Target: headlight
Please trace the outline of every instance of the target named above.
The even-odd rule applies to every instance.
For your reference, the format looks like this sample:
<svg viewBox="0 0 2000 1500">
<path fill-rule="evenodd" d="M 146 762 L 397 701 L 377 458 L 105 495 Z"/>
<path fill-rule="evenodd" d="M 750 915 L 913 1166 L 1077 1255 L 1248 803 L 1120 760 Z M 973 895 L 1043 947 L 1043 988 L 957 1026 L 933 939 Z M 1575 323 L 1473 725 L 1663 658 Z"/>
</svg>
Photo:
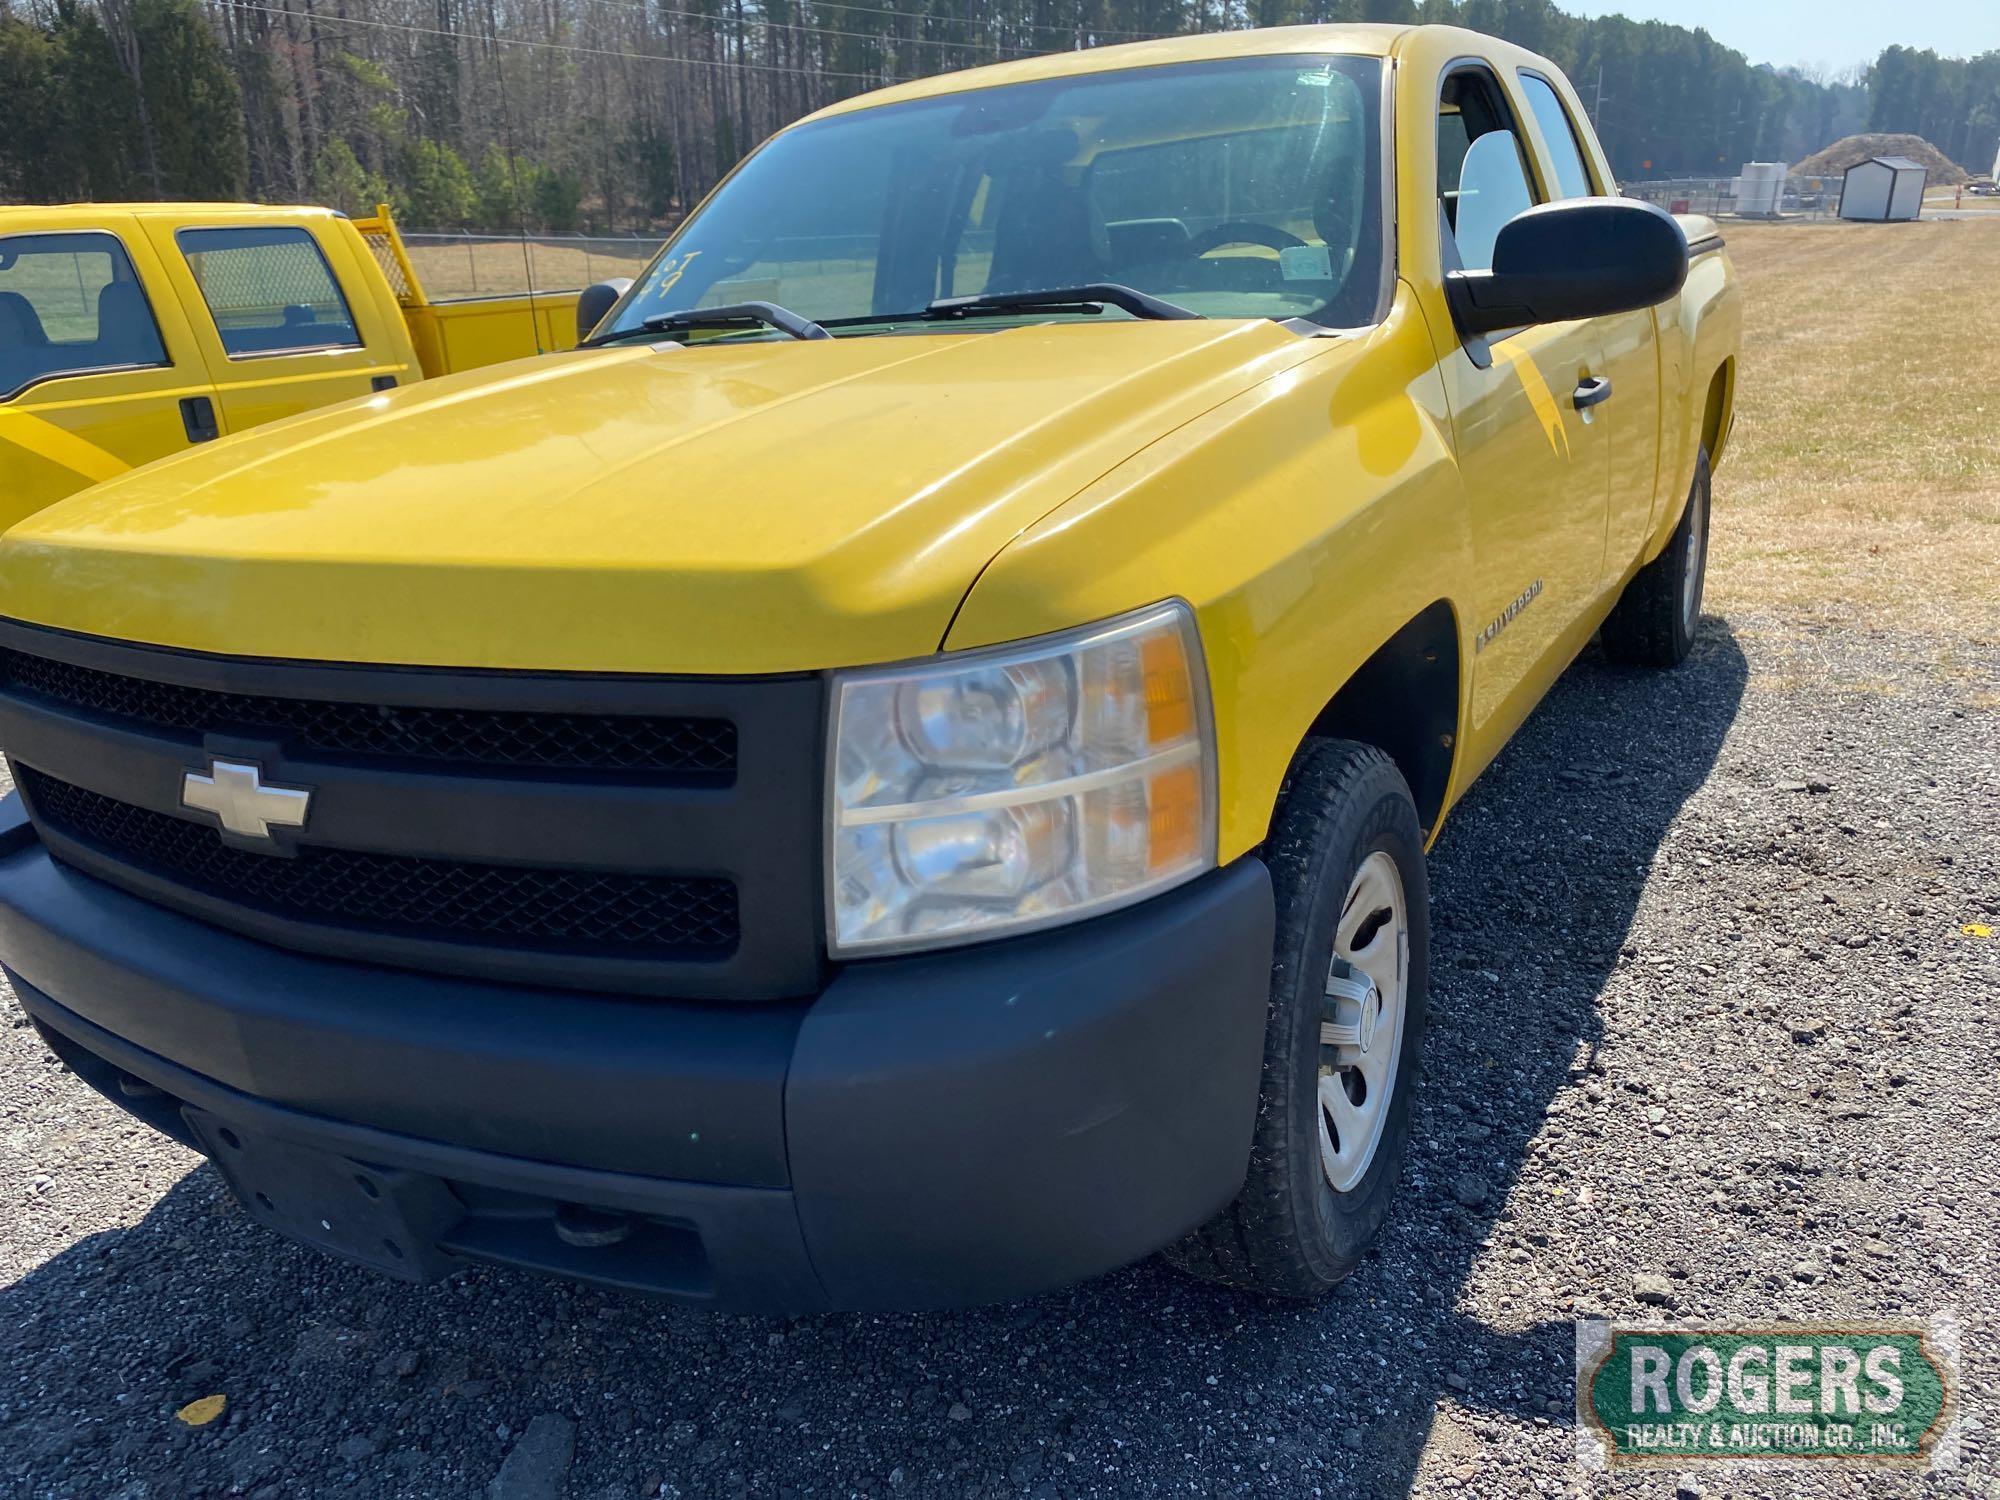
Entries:
<svg viewBox="0 0 2000 1500">
<path fill-rule="evenodd" d="M 1172 601 L 1082 630 L 901 667 L 841 674 L 834 685 L 828 869 L 829 944 L 842 956 L 956 944 L 1060 923 L 1135 901 L 1212 867 L 1216 853 L 1213 733 L 1197 628 L 1188 606 Z"/>
</svg>

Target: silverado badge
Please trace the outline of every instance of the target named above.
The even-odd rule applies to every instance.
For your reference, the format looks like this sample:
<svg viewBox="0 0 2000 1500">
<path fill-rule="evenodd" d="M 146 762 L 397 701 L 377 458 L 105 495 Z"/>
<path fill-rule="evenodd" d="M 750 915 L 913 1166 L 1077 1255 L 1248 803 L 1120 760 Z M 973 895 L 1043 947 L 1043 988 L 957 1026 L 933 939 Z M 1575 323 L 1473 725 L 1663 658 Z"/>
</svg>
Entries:
<svg viewBox="0 0 2000 1500">
<path fill-rule="evenodd" d="M 1544 582 L 1538 578 L 1509 604 L 1500 614 L 1483 628 L 1475 638 L 1475 654 L 1482 650 L 1540 595 Z"/>
</svg>

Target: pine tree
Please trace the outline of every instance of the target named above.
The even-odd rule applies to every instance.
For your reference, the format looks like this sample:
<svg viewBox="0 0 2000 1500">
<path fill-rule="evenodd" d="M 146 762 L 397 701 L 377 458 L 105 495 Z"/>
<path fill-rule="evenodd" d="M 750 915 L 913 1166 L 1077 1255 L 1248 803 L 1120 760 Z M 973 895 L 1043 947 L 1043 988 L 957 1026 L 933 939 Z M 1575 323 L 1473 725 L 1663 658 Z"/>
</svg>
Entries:
<svg viewBox="0 0 2000 1500">
<path fill-rule="evenodd" d="M 238 198 L 244 193 L 248 164 L 241 91 L 214 29 L 192 0 L 135 0 L 132 13 L 140 50 L 146 116 L 152 125 L 160 187 L 167 195 L 197 200 Z"/>
</svg>

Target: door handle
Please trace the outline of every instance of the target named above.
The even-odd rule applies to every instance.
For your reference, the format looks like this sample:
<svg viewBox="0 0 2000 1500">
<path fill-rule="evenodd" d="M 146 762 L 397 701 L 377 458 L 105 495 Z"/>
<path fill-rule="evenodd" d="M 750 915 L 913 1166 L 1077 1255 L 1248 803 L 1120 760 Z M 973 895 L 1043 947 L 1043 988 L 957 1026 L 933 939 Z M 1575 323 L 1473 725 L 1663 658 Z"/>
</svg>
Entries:
<svg viewBox="0 0 2000 1500">
<path fill-rule="evenodd" d="M 183 397 L 179 403 L 186 433 L 190 443 L 202 443 L 218 439 L 220 433 L 213 400 L 206 396 Z"/>
<path fill-rule="evenodd" d="M 1574 407 L 1579 411 L 1585 411 L 1609 400 L 1613 392 L 1612 383 L 1608 377 L 1593 376 L 1585 379 L 1575 387 L 1572 398 Z"/>
</svg>

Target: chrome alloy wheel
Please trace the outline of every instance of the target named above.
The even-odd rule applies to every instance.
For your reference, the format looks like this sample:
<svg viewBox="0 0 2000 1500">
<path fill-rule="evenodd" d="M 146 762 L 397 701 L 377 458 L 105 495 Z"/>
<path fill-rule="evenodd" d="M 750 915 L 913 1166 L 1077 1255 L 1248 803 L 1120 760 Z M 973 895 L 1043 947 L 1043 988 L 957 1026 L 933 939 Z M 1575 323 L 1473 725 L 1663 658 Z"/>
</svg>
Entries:
<svg viewBox="0 0 2000 1500">
<path fill-rule="evenodd" d="M 1317 1095 L 1320 1156 L 1327 1182 L 1337 1192 L 1352 1191 L 1366 1175 L 1382 1137 L 1400 1061 L 1407 999 L 1409 922 L 1406 897 L 1399 869 L 1390 854 L 1376 850 L 1360 864 L 1344 898 L 1322 1004 Z"/>
</svg>

